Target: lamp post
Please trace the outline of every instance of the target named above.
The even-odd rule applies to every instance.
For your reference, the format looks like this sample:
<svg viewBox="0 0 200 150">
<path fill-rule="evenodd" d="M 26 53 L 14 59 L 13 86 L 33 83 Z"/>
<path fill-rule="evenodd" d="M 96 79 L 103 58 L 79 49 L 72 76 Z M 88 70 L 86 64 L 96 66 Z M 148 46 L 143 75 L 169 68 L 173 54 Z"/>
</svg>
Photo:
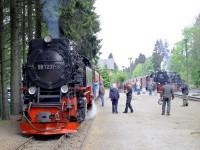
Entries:
<svg viewBox="0 0 200 150">
<path fill-rule="evenodd" d="M 130 60 L 129 73 L 129 79 L 131 79 L 131 65 L 132 57 L 127 58 Z"/>
<path fill-rule="evenodd" d="M 188 44 L 188 39 L 184 39 L 185 46 L 186 60 L 186 78 L 187 84 L 189 79 L 188 76 L 188 72 L 189 74 L 188 69 L 188 47 L 187 42 Z"/>
</svg>

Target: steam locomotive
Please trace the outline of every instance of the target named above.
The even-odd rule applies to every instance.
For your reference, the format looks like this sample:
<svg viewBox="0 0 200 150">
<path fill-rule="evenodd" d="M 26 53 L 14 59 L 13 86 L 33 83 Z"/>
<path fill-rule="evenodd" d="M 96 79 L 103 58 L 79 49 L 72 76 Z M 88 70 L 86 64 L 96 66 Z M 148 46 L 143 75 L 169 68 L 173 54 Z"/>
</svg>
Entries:
<svg viewBox="0 0 200 150">
<path fill-rule="evenodd" d="M 136 78 L 130 79 L 124 82 L 124 85 L 128 85 L 126 84 L 130 83 L 134 85 L 137 83 L 135 82 L 139 82 L 141 87 L 139 88 L 142 89 L 147 89 L 147 84 L 150 83 L 154 83 L 152 88 L 154 89 L 156 88 L 158 93 L 160 93 L 164 84 L 169 81 L 170 81 L 170 83 L 173 87 L 175 91 L 179 90 L 180 87 L 182 83 L 182 81 L 180 77 L 180 75 L 179 75 L 175 72 L 158 71 L 156 72 L 152 72 L 150 75 L 142 76 Z"/>
<path fill-rule="evenodd" d="M 51 37 L 47 37 L 43 39 L 36 39 L 32 40 L 29 44 L 29 49 L 28 53 L 27 62 L 23 67 L 23 108 L 22 119 L 20 123 L 20 129 L 23 134 L 38 134 L 42 135 L 59 134 L 72 133 L 76 132 L 81 122 L 85 120 L 87 111 L 89 109 L 92 107 L 93 95 L 92 90 L 93 74 L 93 70 L 91 64 L 87 58 L 78 54 L 77 46 L 74 43 L 67 39 L 52 39 Z"/>
<path fill-rule="evenodd" d="M 175 72 L 157 71 L 159 72 L 157 72 L 153 73 L 149 76 L 152 77 L 154 81 L 157 85 L 157 91 L 159 94 L 162 90 L 162 86 L 167 82 L 171 82 L 169 83 L 174 87 L 172 88 L 176 91 L 180 88 L 182 81 L 180 77 L 180 75 L 179 75 Z"/>
</svg>

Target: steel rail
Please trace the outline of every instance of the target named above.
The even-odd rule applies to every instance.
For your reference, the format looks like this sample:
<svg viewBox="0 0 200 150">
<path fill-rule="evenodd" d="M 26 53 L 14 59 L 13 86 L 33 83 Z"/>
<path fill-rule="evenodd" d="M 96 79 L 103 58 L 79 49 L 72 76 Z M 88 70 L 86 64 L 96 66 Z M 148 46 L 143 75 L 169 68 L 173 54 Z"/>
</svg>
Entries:
<svg viewBox="0 0 200 150">
<path fill-rule="evenodd" d="M 50 150 L 58 150 L 60 146 L 65 139 L 68 134 L 65 134 L 61 136 Z"/>
<path fill-rule="evenodd" d="M 15 150 L 20 150 L 25 149 L 23 148 L 33 140 L 33 136 L 32 136 L 30 137 L 24 142 L 18 146 Z"/>
<path fill-rule="evenodd" d="M 200 97 L 190 96 L 188 96 L 189 100 L 198 101 L 200 101 Z M 180 94 L 173 94 L 177 97 L 182 98 L 184 97 Z"/>
</svg>

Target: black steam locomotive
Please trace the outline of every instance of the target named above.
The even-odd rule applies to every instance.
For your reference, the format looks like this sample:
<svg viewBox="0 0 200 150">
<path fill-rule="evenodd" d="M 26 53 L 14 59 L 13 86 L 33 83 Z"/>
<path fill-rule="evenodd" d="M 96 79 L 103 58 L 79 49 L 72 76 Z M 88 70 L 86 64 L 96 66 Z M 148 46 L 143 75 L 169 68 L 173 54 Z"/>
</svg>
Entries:
<svg viewBox="0 0 200 150">
<path fill-rule="evenodd" d="M 87 109 L 92 105 L 92 72 L 91 65 L 88 59 L 83 56 L 79 55 L 78 51 L 74 43 L 67 39 L 51 39 L 49 36 L 44 39 L 36 39 L 31 41 L 29 45 L 29 50 L 27 60 L 27 64 L 24 65 L 23 70 L 23 93 L 24 97 L 23 112 L 22 120 L 20 126 L 22 133 L 27 134 L 56 134 L 69 133 L 76 132 L 80 122 L 85 119 Z"/>
<path fill-rule="evenodd" d="M 180 75 L 179 75 L 175 72 L 158 71 L 158 72 L 151 74 L 150 77 L 152 77 L 155 83 L 156 82 L 161 84 L 165 84 L 167 82 L 173 83 L 177 83 L 177 84 L 181 83 L 181 80 Z"/>
<path fill-rule="evenodd" d="M 41 88 L 48 89 L 54 89 L 62 86 L 66 84 L 70 84 L 72 85 L 77 84 L 77 79 L 81 85 L 85 85 L 85 81 L 83 81 L 83 68 L 87 66 L 90 67 L 90 64 L 88 60 L 84 57 L 79 55 L 77 52 L 75 44 L 66 39 L 46 39 L 47 43 L 42 39 L 36 39 L 32 41 L 31 40 L 28 54 L 27 63 L 24 68 L 24 84 L 28 85 L 29 87 L 33 85 L 37 85 Z"/>
<path fill-rule="evenodd" d="M 153 78 L 154 81 L 157 85 L 157 91 L 160 92 L 162 88 L 162 86 L 168 82 L 172 85 L 174 86 L 174 90 L 178 90 L 180 85 L 181 85 L 182 81 L 180 77 L 180 75 L 179 75 L 175 72 L 157 71 L 159 72 L 152 73 L 150 76 L 152 78 Z"/>
</svg>

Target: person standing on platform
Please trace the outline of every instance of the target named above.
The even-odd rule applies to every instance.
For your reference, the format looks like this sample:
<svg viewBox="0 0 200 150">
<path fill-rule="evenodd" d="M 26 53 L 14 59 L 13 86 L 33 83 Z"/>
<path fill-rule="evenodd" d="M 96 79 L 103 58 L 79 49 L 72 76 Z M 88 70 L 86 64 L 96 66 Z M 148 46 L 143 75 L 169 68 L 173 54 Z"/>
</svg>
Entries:
<svg viewBox="0 0 200 150">
<path fill-rule="evenodd" d="M 162 115 L 165 115 L 165 109 L 167 103 L 167 115 L 170 115 L 171 104 L 171 100 L 175 99 L 174 98 L 174 96 L 173 87 L 169 84 L 169 80 L 163 87 L 161 93 L 161 97 L 163 101 L 162 108 Z"/>
<path fill-rule="evenodd" d="M 136 80 L 136 83 L 137 95 L 140 95 L 141 85 L 139 80 Z"/>
<path fill-rule="evenodd" d="M 152 95 L 153 85 L 152 81 L 148 81 L 147 84 L 147 90 L 149 91 L 149 95 Z"/>
<path fill-rule="evenodd" d="M 131 104 L 132 96 L 132 88 L 131 84 L 128 84 L 126 93 L 127 99 L 126 100 L 126 104 L 125 111 L 122 113 L 128 113 L 128 107 L 130 109 L 131 113 L 133 113 L 133 109 Z"/>
<path fill-rule="evenodd" d="M 117 106 L 118 108 L 118 104 L 119 96 L 120 98 L 119 92 L 115 83 L 114 83 L 111 88 L 109 94 L 109 98 L 111 99 L 112 105 L 112 113 L 118 113 L 118 109 Z"/>
<path fill-rule="evenodd" d="M 99 97 L 101 102 L 102 108 L 104 105 L 104 101 L 105 89 L 102 83 L 100 83 L 99 92 Z"/>
<path fill-rule="evenodd" d="M 183 105 L 181 106 L 188 106 L 188 99 L 189 89 L 187 84 L 186 83 L 185 81 L 181 88 L 182 93 L 183 97 Z"/>
<path fill-rule="evenodd" d="M 94 98 L 96 101 L 97 96 L 98 92 L 97 94 L 98 90 L 97 92 L 98 88 L 98 86 L 99 86 L 97 81 L 93 82 L 93 92 Z"/>
</svg>

